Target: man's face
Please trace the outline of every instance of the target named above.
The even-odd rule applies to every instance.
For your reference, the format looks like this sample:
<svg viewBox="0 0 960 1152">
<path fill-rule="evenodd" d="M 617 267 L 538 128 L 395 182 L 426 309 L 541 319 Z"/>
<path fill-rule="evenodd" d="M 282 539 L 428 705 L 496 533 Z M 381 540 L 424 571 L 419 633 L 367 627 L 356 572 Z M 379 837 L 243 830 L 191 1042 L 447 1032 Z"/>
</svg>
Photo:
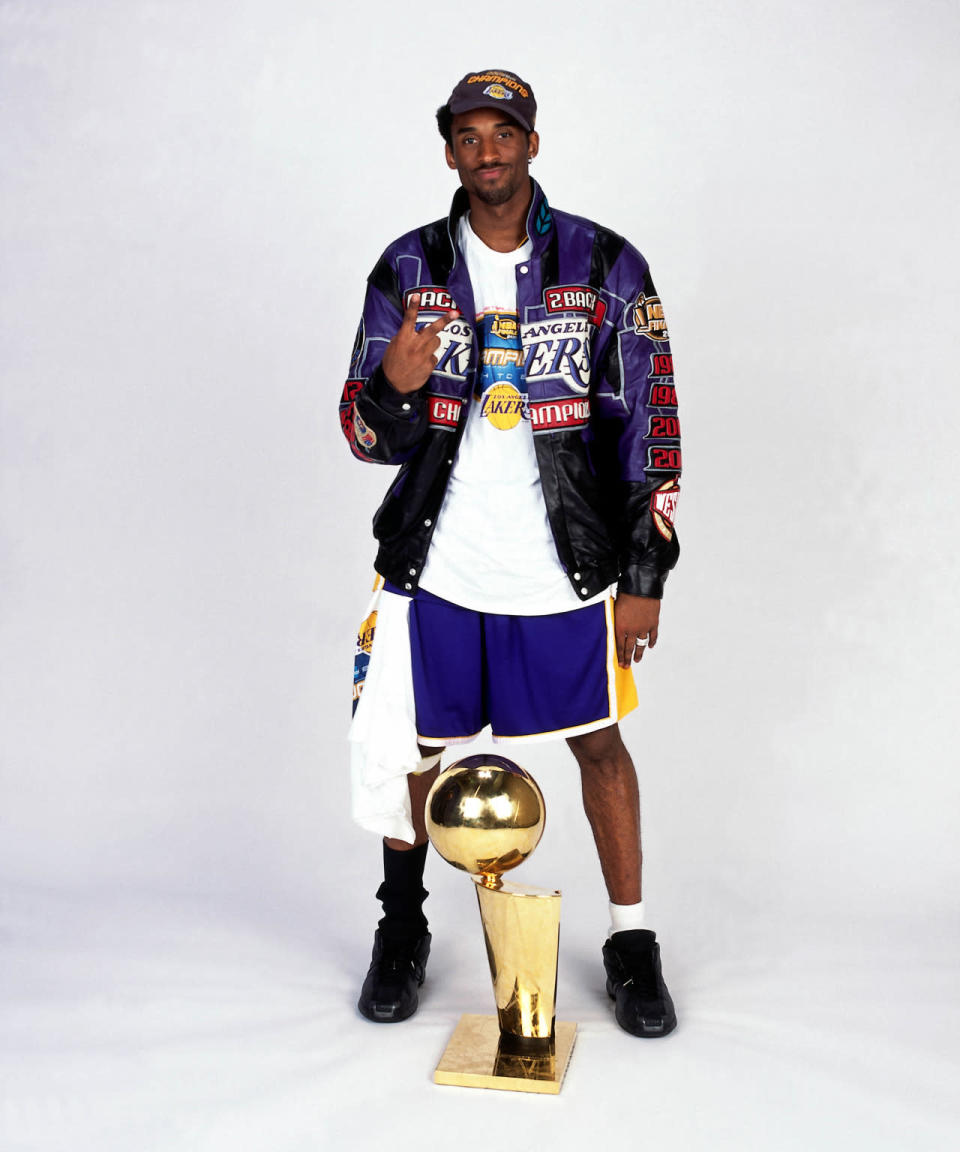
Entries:
<svg viewBox="0 0 960 1152">
<path fill-rule="evenodd" d="M 503 206 L 515 196 L 527 196 L 528 162 L 537 154 L 539 142 L 536 131 L 529 134 L 517 123 L 499 109 L 481 108 L 455 115 L 452 122 L 452 146 L 446 146 L 446 156 L 449 167 L 457 170 L 462 184 L 469 194 L 486 204 Z"/>
</svg>

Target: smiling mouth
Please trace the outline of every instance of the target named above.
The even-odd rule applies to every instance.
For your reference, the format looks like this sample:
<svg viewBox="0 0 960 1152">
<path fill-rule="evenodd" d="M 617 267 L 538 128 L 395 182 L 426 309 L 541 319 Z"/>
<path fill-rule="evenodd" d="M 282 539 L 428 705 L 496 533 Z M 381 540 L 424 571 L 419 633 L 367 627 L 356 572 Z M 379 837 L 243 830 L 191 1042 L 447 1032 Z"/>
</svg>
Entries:
<svg viewBox="0 0 960 1152">
<path fill-rule="evenodd" d="M 477 169 L 478 178 L 483 179 L 493 179 L 505 171 L 505 166 L 495 166 Z"/>
</svg>

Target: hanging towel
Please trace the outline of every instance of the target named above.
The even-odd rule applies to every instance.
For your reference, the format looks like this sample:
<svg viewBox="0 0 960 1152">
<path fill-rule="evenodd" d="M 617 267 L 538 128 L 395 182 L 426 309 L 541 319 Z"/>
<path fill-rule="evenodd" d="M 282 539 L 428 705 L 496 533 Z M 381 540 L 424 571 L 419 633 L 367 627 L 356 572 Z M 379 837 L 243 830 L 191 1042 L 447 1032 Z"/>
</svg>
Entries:
<svg viewBox="0 0 960 1152">
<path fill-rule="evenodd" d="M 415 840 L 406 774 L 422 770 L 417 735 L 409 636 L 409 598 L 385 591 L 379 578 L 358 635 L 354 677 L 354 715 L 348 737 L 351 754 L 352 816 L 362 827 L 382 835 L 411 843 Z"/>
</svg>

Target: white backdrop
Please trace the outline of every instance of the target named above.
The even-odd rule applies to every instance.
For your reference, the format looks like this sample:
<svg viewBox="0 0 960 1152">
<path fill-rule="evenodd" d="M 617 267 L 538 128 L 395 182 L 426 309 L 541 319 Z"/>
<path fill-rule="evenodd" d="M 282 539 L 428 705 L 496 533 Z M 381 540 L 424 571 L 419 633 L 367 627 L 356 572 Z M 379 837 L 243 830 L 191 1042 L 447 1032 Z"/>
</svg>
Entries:
<svg viewBox="0 0 960 1152">
<path fill-rule="evenodd" d="M 614 1132 L 666 1148 L 948 1147 L 958 1066 L 955 652 L 959 638 L 954 493 L 957 486 L 959 9 L 951 2 L 630 2 L 419 9 L 377 2 L 347 10 L 305 1 L 0 0 L 0 130 L 2 134 L 2 808 L 0 812 L 0 1140 L 5 1148 L 209 1150 L 418 1147 L 421 1133 L 458 1126 L 460 1148 L 487 1147 L 486 1126 L 504 1123 L 565 1148 L 595 1138 L 598 1108 Z M 428 1075 L 460 1010 L 488 1011 L 480 932 L 461 876 L 430 862 L 435 952 L 421 1014 L 403 1029 L 373 1029 L 352 1012 L 377 914 L 378 842 L 349 823 L 345 748 L 353 637 L 371 580 L 370 518 L 391 475 L 349 456 L 335 413 L 369 269 L 393 236 L 445 213 L 454 187 L 432 114 L 467 69 L 514 68 L 536 88 L 542 146 L 534 171 L 555 206 L 595 218 L 629 237 L 648 257 L 671 324 L 685 441 L 680 564 L 668 583 L 659 645 L 640 668 L 641 709 L 624 727 L 642 775 L 648 898 L 683 1025 L 662 1047 L 628 1041 L 613 1028 L 598 966 L 606 903 L 571 759 L 561 745 L 522 754 L 548 796 L 548 835 L 521 878 L 565 889 L 560 1015 L 581 1020 L 581 1039 L 563 1096 L 553 1103 L 432 1087 Z"/>
</svg>

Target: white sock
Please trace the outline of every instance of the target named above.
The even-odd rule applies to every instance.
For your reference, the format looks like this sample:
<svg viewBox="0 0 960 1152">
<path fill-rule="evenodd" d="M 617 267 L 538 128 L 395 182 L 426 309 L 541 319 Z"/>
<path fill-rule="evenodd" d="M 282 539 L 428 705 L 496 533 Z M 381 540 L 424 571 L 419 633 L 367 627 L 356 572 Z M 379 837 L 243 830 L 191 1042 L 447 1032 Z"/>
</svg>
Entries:
<svg viewBox="0 0 960 1152">
<path fill-rule="evenodd" d="M 617 932 L 639 929 L 645 927 L 645 905 L 642 900 L 636 903 L 627 905 L 620 905 L 610 902 L 609 909 L 611 923 L 609 931 L 610 936 Z"/>
</svg>

